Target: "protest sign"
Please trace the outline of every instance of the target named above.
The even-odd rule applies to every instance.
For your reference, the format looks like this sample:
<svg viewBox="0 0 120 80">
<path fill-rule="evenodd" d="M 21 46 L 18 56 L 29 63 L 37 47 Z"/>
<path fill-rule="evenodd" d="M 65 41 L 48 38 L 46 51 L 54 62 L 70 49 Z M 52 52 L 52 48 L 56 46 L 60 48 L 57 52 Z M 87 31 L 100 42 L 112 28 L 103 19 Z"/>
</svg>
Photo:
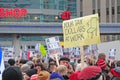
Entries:
<svg viewBox="0 0 120 80">
<path fill-rule="evenodd" d="M 13 58 L 14 54 L 14 50 L 13 47 L 2 47 L 2 49 L 3 57 L 4 61 L 8 62 L 7 61 L 12 58 L 13 60 L 14 56 Z"/>
<path fill-rule="evenodd" d="M 98 14 L 93 14 L 95 15 L 84 16 L 86 17 L 72 19 L 70 20 L 63 21 L 62 27 L 63 26 L 64 42 L 64 47 L 67 48 L 79 46 L 82 46 L 92 44 L 100 43 L 100 36 L 99 27 L 99 23 Z"/>
<path fill-rule="evenodd" d="M 46 45 L 47 45 L 47 49 L 49 54 L 61 54 L 62 52 L 62 48 L 59 41 L 59 37 L 57 36 L 55 37 L 53 37 L 45 39 Z"/>
<path fill-rule="evenodd" d="M 84 65 L 84 50 L 83 46 L 93 44 L 100 43 L 100 36 L 99 27 L 99 23 L 98 14 L 93 14 L 95 15 L 91 15 L 80 18 L 77 18 L 69 20 L 63 21 L 63 25 L 62 23 L 63 29 L 64 43 L 64 47 L 67 48 L 76 47 L 80 47 L 81 61 L 81 65 L 82 65 L 81 69 L 83 69 Z"/>
<path fill-rule="evenodd" d="M 49 54 L 55 55 L 56 60 L 57 64 L 58 65 L 59 65 L 58 58 L 57 54 L 61 54 L 62 52 L 62 46 L 60 44 L 59 38 L 60 37 L 57 36 L 53 37 L 45 39 L 48 51 Z"/>
<path fill-rule="evenodd" d="M 115 60 L 116 53 L 116 49 L 110 49 L 109 54 L 109 60 Z"/>
</svg>

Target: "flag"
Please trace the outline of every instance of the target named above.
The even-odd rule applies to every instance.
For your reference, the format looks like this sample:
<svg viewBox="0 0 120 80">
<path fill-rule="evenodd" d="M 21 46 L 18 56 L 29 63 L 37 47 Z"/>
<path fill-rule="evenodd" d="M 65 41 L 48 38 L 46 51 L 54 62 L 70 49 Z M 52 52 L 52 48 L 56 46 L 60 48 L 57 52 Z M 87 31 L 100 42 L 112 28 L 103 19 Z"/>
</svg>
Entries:
<svg viewBox="0 0 120 80">
<path fill-rule="evenodd" d="M 28 60 L 30 60 L 30 51 L 28 51 L 27 56 Z"/>
<path fill-rule="evenodd" d="M 3 60 L 2 49 L 0 45 L 0 80 L 2 80 L 2 74 L 5 68 L 4 65 L 4 61 Z"/>
</svg>

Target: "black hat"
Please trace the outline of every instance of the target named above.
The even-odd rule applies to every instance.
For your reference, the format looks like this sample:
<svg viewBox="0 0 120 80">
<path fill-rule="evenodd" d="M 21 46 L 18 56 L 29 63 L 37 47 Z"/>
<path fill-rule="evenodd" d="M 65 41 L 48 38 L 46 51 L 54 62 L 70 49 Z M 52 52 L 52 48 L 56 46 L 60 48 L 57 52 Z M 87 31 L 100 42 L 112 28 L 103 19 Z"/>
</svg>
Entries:
<svg viewBox="0 0 120 80">
<path fill-rule="evenodd" d="M 22 73 L 19 67 L 11 66 L 12 67 L 7 67 L 3 72 L 2 76 L 2 80 L 22 80 L 23 78 Z"/>
</svg>

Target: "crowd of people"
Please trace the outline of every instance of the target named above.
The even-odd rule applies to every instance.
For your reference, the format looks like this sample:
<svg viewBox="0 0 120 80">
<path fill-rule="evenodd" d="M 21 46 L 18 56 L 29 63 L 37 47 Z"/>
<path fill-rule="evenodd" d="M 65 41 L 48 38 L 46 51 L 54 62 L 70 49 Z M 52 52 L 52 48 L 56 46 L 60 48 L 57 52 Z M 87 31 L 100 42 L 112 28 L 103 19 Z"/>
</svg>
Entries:
<svg viewBox="0 0 120 80">
<path fill-rule="evenodd" d="M 69 59 L 70 58 L 64 57 L 60 57 L 59 62 L 58 64 L 55 58 L 49 58 L 49 60 L 46 64 L 43 59 L 36 58 L 32 58 L 29 60 L 19 59 L 21 60 L 16 61 L 13 59 L 9 59 L 7 63 L 5 63 L 5 69 L 2 74 L 2 80 L 120 80 L 120 61 L 106 60 L 106 55 L 104 53 L 100 53 L 97 58 L 96 60 L 92 60 L 88 58 L 87 57 L 84 61 L 84 65 L 81 65 L 81 61 L 79 58 L 77 61 Z"/>
</svg>

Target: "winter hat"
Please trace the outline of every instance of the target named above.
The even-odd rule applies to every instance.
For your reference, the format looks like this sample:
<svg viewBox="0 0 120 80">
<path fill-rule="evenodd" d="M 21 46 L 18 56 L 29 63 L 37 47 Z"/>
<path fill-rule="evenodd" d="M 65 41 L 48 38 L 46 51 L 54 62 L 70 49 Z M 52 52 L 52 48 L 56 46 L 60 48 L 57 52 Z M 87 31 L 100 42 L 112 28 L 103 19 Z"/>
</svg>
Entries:
<svg viewBox="0 0 120 80">
<path fill-rule="evenodd" d="M 89 66 L 85 68 L 80 72 L 79 76 L 78 74 L 78 79 L 81 80 L 86 80 L 94 78 L 94 80 L 98 79 L 100 76 L 102 71 L 100 67 L 96 66 Z"/>
<path fill-rule="evenodd" d="M 62 75 L 58 74 L 57 72 L 53 72 L 50 76 L 50 80 L 65 80 Z"/>
<path fill-rule="evenodd" d="M 100 59 L 97 61 L 97 65 L 103 69 L 105 69 L 107 66 L 106 61 L 102 59 Z"/>
<path fill-rule="evenodd" d="M 22 73 L 19 67 L 12 66 L 7 68 L 6 68 L 3 73 L 2 76 L 2 80 L 22 80 L 23 78 Z"/>
<path fill-rule="evenodd" d="M 69 80 L 79 80 L 78 77 L 78 76 L 80 73 L 80 71 L 79 71 L 72 73 L 69 78 L 71 79 Z"/>
<path fill-rule="evenodd" d="M 38 74 L 35 74 L 31 76 L 30 80 L 37 80 Z"/>
<path fill-rule="evenodd" d="M 35 69 L 30 69 L 26 71 L 26 73 L 30 78 L 33 74 L 37 74 L 37 70 Z"/>
<path fill-rule="evenodd" d="M 111 71 L 112 75 L 116 77 L 120 77 L 120 67 L 118 67 L 111 69 Z"/>
<path fill-rule="evenodd" d="M 37 80 L 49 80 L 50 78 L 50 73 L 46 71 L 40 71 L 40 73 L 38 75 Z"/>
</svg>

